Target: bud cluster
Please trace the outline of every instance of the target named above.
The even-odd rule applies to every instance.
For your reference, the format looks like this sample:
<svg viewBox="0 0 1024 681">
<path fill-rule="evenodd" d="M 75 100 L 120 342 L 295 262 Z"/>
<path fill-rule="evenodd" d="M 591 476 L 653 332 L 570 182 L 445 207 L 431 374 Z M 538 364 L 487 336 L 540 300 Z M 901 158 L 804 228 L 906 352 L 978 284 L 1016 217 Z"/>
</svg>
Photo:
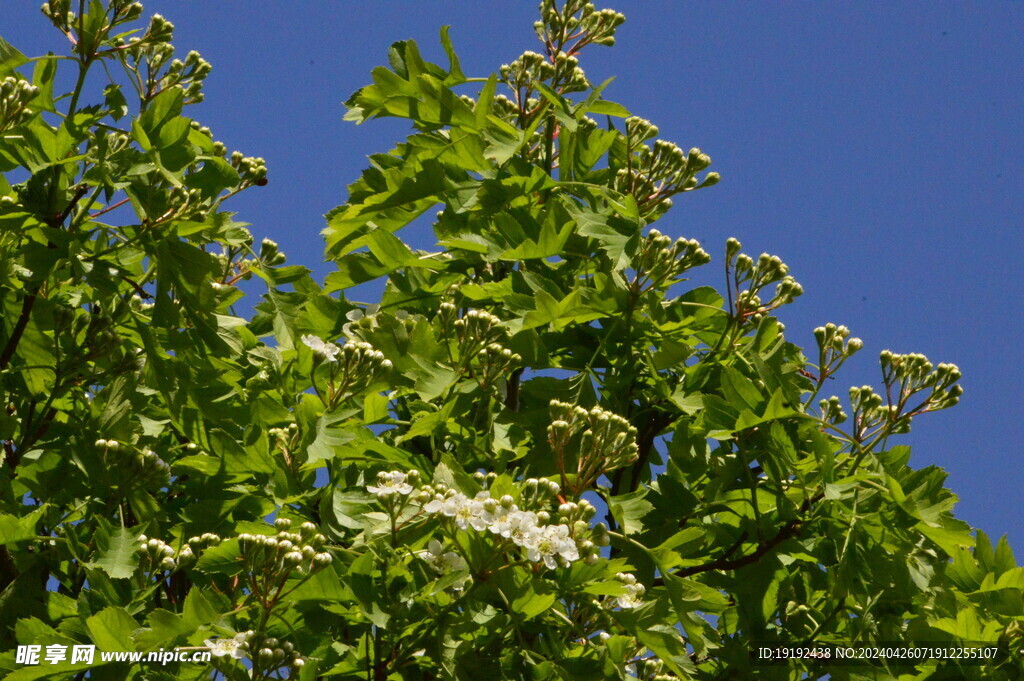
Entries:
<svg viewBox="0 0 1024 681">
<path fill-rule="evenodd" d="M 39 88 L 27 81 L 16 77 L 9 76 L 0 81 L 0 133 L 15 127 L 27 121 L 34 115 L 34 111 L 28 108 L 28 104 L 39 94 Z"/>
<path fill-rule="evenodd" d="M 292 673 L 287 676 L 297 675 L 299 670 L 305 665 L 305 659 L 298 654 L 290 642 L 282 641 L 274 637 L 261 636 L 250 630 L 245 633 L 245 639 L 244 643 L 249 652 L 249 657 L 254 661 L 254 672 L 263 674 L 263 678 L 286 678 L 281 676 L 279 672 L 272 677 L 269 674 L 282 667 L 289 667 Z"/>
<path fill-rule="evenodd" d="M 522 363 L 522 357 L 504 346 L 503 341 L 507 340 L 509 333 L 497 316 L 482 310 L 470 310 L 461 318 L 455 318 L 456 307 L 451 302 L 442 302 L 439 307 L 439 314 L 443 330 L 453 329 L 460 359 L 460 368 L 468 370 L 483 388 L 494 384 L 496 380 Z"/>
<path fill-rule="evenodd" d="M 554 452 L 557 467 L 573 493 L 578 495 L 591 486 L 603 473 L 620 468 L 634 461 L 638 457 L 637 430 L 625 418 L 596 406 L 589 410 L 553 399 L 549 404 L 552 421 L 548 428 L 548 442 Z M 568 451 L 578 451 L 576 473 L 570 477 L 566 469 L 566 455 Z"/>
<path fill-rule="evenodd" d="M 580 67 L 578 57 L 560 51 L 555 53 L 553 58 L 555 73 L 552 83 L 559 93 L 581 92 L 589 89 L 591 85 L 586 76 L 584 70 Z"/>
<path fill-rule="evenodd" d="M 148 487 L 165 487 L 170 481 L 171 470 L 169 465 L 152 450 L 148 449 L 137 449 L 130 445 L 125 445 L 115 440 L 101 439 L 95 440 L 95 446 L 101 450 L 101 455 L 108 470 L 115 471 L 132 486 L 136 484 Z"/>
<path fill-rule="evenodd" d="M 297 446 L 299 438 L 299 426 L 295 423 L 291 423 L 287 427 L 281 428 L 271 428 L 267 430 L 268 434 L 271 439 L 271 446 L 280 450 L 287 455 Z"/>
<path fill-rule="evenodd" d="M 498 380 L 522 364 L 522 357 L 499 343 L 490 343 L 484 348 L 478 351 L 476 359 L 476 366 L 473 371 L 473 375 L 482 388 L 486 388 L 495 384 Z"/>
<path fill-rule="evenodd" d="M 626 166 L 617 171 L 613 186 L 618 191 L 632 195 L 645 218 L 656 218 L 669 209 L 672 204 L 670 197 L 676 194 L 715 185 L 720 179 L 718 173 L 712 172 L 699 179 L 696 175 L 711 165 L 711 158 L 696 147 L 686 153 L 674 143 L 659 139 L 648 145 L 644 140 L 657 133 L 657 128 L 644 119 L 634 117 L 626 120 L 628 153 Z"/>
<path fill-rule="evenodd" d="M 212 70 L 212 65 L 201 57 L 197 51 L 190 51 L 183 60 L 174 58 L 174 49 L 171 43 L 175 26 L 160 14 L 154 14 L 143 36 L 132 37 L 126 41 L 119 37 L 114 40 L 115 46 L 132 61 L 125 60 L 126 65 L 138 80 L 144 102 L 171 88 L 179 88 L 184 92 L 184 104 L 193 104 L 203 101 L 203 83 Z"/>
<path fill-rule="evenodd" d="M 632 147 L 638 147 L 648 140 L 656 137 L 659 133 L 659 128 L 650 121 L 637 116 L 631 116 L 625 120 L 625 132 L 628 144 Z"/>
<path fill-rule="evenodd" d="M 855 424 L 857 429 L 862 433 L 887 421 L 893 414 L 889 408 L 883 407 L 885 400 L 882 396 L 875 392 L 871 386 L 865 385 L 858 387 L 850 387 L 849 396 Z"/>
<path fill-rule="evenodd" d="M 710 255 L 701 248 L 698 241 L 679 238 L 673 242 L 670 237 L 663 235 L 659 230 L 652 229 L 641 245 L 636 278 L 634 284 L 642 290 L 663 287 L 675 282 L 686 270 L 706 264 L 711 260 Z"/>
<path fill-rule="evenodd" d="M 532 89 L 535 83 L 547 81 L 555 76 L 555 66 L 548 61 L 543 55 L 530 51 L 526 51 L 510 64 L 504 64 L 498 69 L 501 80 L 514 90 L 524 89 L 528 91 Z"/>
<path fill-rule="evenodd" d="M 890 392 L 897 389 L 898 399 L 893 402 L 902 412 L 913 395 L 926 390 L 930 392 L 924 402 L 910 410 L 910 417 L 926 411 L 935 411 L 956 405 L 964 390 L 958 383 L 962 375 L 958 367 L 953 364 L 940 363 L 936 367 L 922 354 L 917 353 L 903 354 L 896 354 L 886 350 L 879 355 L 884 381 Z"/>
<path fill-rule="evenodd" d="M 863 341 L 857 337 L 850 338 L 850 331 L 846 326 L 829 323 L 824 326 L 815 328 L 813 333 L 819 349 L 818 374 L 817 382 L 819 386 L 830 376 L 836 373 L 843 363 L 850 357 L 863 348 Z"/>
<path fill-rule="evenodd" d="M 186 103 L 197 103 L 203 100 L 202 87 L 203 82 L 212 70 L 212 65 L 201 57 L 197 51 L 190 51 L 184 60 L 174 59 L 167 65 L 166 74 L 155 84 L 162 90 L 172 87 L 179 87 L 185 91 Z"/>
<path fill-rule="evenodd" d="M 285 518 L 278 518 L 273 525 L 278 532 L 274 535 L 242 533 L 238 537 L 240 550 L 247 569 L 254 577 L 254 586 L 261 598 L 271 594 L 293 574 L 307 575 L 331 564 L 332 555 L 325 551 L 326 538 L 317 531 L 317 526 L 308 521 L 301 524 L 297 532 L 291 531 L 292 521 Z"/>
<path fill-rule="evenodd" d="M 832 396 L 827 399 L 823 399 L 819 401 L 819 409 L 821 413 L 821 418 L 824 422 L 832 424 L 840 424 L 846 421 L 848 417 L 842 408 L 839 396 Z"/>
<path fill-rule="evenodd" d="M 265 159 L 261 157 L 250 157 L 244 156 L 240 151 L 236 151 L 231 154 L 229 161 L 231 165 L 238 173 L 241 179 L 243 186 L 258 185 L 265 184 L 267 170 Z"/>
<path fill-rule="evenodd" d="M 369 343 L 350 340 L 342 347 L 311 334 L 301 336 L 302 342 L 314 352 L 314 370 L 318 365 L 327 364 L 330 368 L 326 395 L 320 396 L 328 408 L 334 407 L 343 399 L 351 396 L 366 388 L 394 368 L 391 361 L 385 358 L 382 352 L 374 349 Z"/>
<path fill-rule="evenodd" d="M 728 283 L 731 295 L 735 294 L 735 302 L 737 318 L 744 319 L 752 317 L 757 321 L 764 314 L 785 304 L 791 303 L 795 298 L 803 294 L 803 287 L 788 274 L 790 268 L 777 257 L 763 252 L 756 261 L 748 255 L 740 252 L 741 244 L 734 238 L 729 238 L 726 249 L 728 265 L 733 277 Z M 759 295 L 764 289 L 772 284 L 776 285 L 774 295 L 765 303 Z"/>
<path fill-rule="evenodd" d="M 265 266 L 277 266 L 281 265 L 286 261 L 286 257 L 284 253 L 280 252 L 278 244 L 274 241 L 265 237 L 261 242 L 258 260 Z"/>
<path fill-rule="evenodd" d="M 206 216 L 206 208 L 201 190 L 182 186 L 175 186 L 170 189 L 167 200 L 167 210 L 160 216 L 161 221 L 175 219 L 189 219 L 202 222 Z"/>
<path fill-rule="evenodd" d="M 163 572 L 169 572 L 192 565 L 197 559 L 199 553 L 207 548 L 220 544 L 222 540 L 221 536 L 211 533 L 205 533 L 200 536 L 193 537 L 177 551 L 171 546 L 161 540 L 141 535 L 138 540 L 139 544 L 137 551 L 140 557 L 140 564 L 144 572 L 155 574 Z"/>
<path fill-rule="evenodd" d="M 143 9 L 142 3 L 131 0 L 110 0 L 108 8 L 101 5 L 100 8 L 104 15 L 100 24 L 101 30 L 90 36 L 94 41 L 90 44 L 85 44 L 83 40 L 85 36 L 80 34 L 75 39 L 75 43 L 79 51 L 84 54 L 89 54 L 93 53 L 114 27 L 136 20 L 141 16 Z M 42 4 L 41 10 L 54 26 L 70 37 L 80 24 L 79 17 L 70 9 L 72 0 L 51 0 Z M 86 15 L 95 10 L 91 7 L 86 11 Z M 112 12 L 108 18 L 107 12 Z"/>
<path fill-rule="evenodd" d="M 593 3 L 582 0 L 566 0 L 560 9 L 555 0 L 542 0 L 539 7 L 541 20 L 534 23 L 534 30 L 541 41 L 550 46 L 565 47 L 572 41 L 576 41 L 568 51 L 573 54 L 588 44 L 614 46 L 616 30 L 625 22 L 625 15 L 610 9 L 597 10 Z"/>
</svg>

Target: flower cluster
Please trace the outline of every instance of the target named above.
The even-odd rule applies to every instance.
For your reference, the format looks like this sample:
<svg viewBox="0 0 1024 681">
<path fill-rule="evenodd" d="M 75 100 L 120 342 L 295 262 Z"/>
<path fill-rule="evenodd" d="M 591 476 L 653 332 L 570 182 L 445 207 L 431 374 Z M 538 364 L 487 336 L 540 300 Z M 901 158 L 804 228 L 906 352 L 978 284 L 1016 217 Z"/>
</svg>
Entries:
<svg viewBox="0 0 1024 681">
<path fill-rule="evenodd" d="M 379 472 L 377 478 L 377 486 L 371 485 L 367 486 L 367 491 L 376 495 L 379 499 L 383 500 L 394 495 L 408 496 L 414 490 L 413 483 L 419 480 L 419 471 L 413 470 L 406 473 L 398 471 Z"/>
<path fill-rule="evenodd" d="M 378 474 L 376 485 L 367 485 L 367 490 L 386 504 L 390 513 L 397 515 L 409 503 L 418 504 L 422 512 L 444 519 L 458 529 L 490 533 L 522 549 L 527 560 L 544 565 L 552 569 L 582 559 L 590 563 L 597 562 L 601 547 L 608 544 L 607 528 L 601 523 L 592 528 L 588 522 L 597 512 L 587 500 L 560 504 L 555 512 L 549 511 L 552 501 L 561 491 L 559 484 L 545 478 L 530 478 L 523 482 L 519 502 L 509 494 L 493 499 L 488 489 L 470 497 L 441 483 L 412 487 L 419 478 L 418 472 L 385 471 Z M 457 556 L 447 551 L 439 544 L 420 555 L 437 567 L 453 567 Z M 476 476 L 481 482 L 494 480 L 493 474 L 486 476 Z"/>
<path fill-rule="evenodd" d="M 543 562 L 550 570 L 580 559 L 580 552 L 567 524 L 546 524 L 550 519 L 550 513 L 520 510 L 510 495 L 505 495 L 500 500 L 491 499 L 485 490 L 472 499 L 459 492 L 448 495 L 438 495 L 423 507 L 426 512 L 447 517 L 460 529 L 472 528 L 478 531 L 486 531 L 510 540 L 525 551 L 527 559 L 533 562 Z"/>
<path fill-rule="evenodd" d="M 236 634 L 230 638 L 217 638 L 205 639 L 203 643 L 210 651 L 213 657 L 226 657 L 239 660 L 248 657 L 259 663 L 263 671 L 273 670 L 283 666 L 291 667 L 295 673 L 305 665 L 305 660 L 294 649 L 293 644 L 279 640 L 273 637 L 262 637 L 252 630 Z"/>
<path fill-rule="evenodd" d="M 639 453 L 636 441 L 637 430 L 625 418 L 596 406 L 588 410 L 578 406 L 552 399 L 549 405 L 552 421 L 548 429 L 548 441 L 554 453 L 557 466 L 574 493 L 578 495 L 591 486 L 603 473 L 620 468 L 634 461 Z M 568 473 L 566 460 L 570 452 L 578 452 L 575 474 Z"/>
<path fill-rule="evenodd" d="M 645 592 L 644 584 L 638 583 L 634 575 L 627 573 L 617 573 L 615 579 L 625 586 L 625 593 L 616 597 L 615 604 L 619 607 L 625 609 L 630 609 L 638 607 L 643 604 L 642 598 Z"/>
</svg>

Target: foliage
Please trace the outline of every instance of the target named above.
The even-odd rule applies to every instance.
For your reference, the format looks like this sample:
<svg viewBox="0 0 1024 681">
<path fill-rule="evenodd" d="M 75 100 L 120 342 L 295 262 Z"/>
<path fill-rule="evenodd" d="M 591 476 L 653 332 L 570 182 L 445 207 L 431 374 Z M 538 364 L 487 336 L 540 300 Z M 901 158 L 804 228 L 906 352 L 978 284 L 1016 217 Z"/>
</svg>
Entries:
<svg viewBox="0 0 1024 681">
<path fill-rule="evenodd" d="M 775 312 L 803 292 L 778 257 L 745 255 L 735 238 L 725 244 L 726 287 L 679 290 L 691 270 L 712 260 L 700 244 L 650 229 L 679 196 L 717 183 L 708 155 L 657 139 L 658 128 L 603 97 L 578 64 L 585 49 L 612 44 L 623 15 L 574 0 L 544 0 L 536 28 L 544 52 L 526 53 L 486 78 L 467 78 L 444 29 L 445 66 L 426 62 L 413 41 L 395 43 L 370 83 L 347 100 L 349 121 L 403 117 L 416 132 L 371 163 L 326 221 L 327 257 L 337 266 L 322 285 L 222 209 L 224 199 L 267 180 L 263 160 L 228 151 L 183 108 L 199 101 L 210 66 L 195 53 L 174 60 L 171 23 L 157 15 L 138 29 L 139 3 L 56 0 L 43 11 L 72 44 L 70 55 L 30 59 L 0 40 L 0 241 L 4 265 L 0 278 L 3 460 L 0 489 L 0 618 L 5 651 L 20 644 L 91 643 L 110 649 L 210 648 L 223 678 L 459 679 L 802 678 L 804 668 L 815 678 L 1019 678 L 1018 658 L 982 667 L 950 662 L 841 668 L 807 660 L 788 667 L 754 667 L 751 642 L 869 644 L 884 641 L 995 642 L 1020 648 L 1024 575 L 1004 540 L 996 546 L 950 514 L 955 500 L 938 468 L 911 469 L 909 447 L 891 443 L 918 416 L 954 405 L 960 395 L 958 369 L 912 354 L 881 354 L 883 389 L 853 388 L 848 402 L 819 394 L 861 344 L 844 326 L 822 326 L 811 359 L 787 340 Z M 13 651 L 0 656 L 7 678 L 177 679 L 198 674 L 189 665 L 17 665 Z M 442 252 L 414 251 L 395 234 L 404 227 L 431 223 Z M 256 276 L 268 287 L 251 320 L 238 316 L 239 281 Z M 379 304 L 356 303 L 351 288 L 383 280 Z M 59 68 L 77 77 L 70 93 L 54 96 Z"/>
</svg>

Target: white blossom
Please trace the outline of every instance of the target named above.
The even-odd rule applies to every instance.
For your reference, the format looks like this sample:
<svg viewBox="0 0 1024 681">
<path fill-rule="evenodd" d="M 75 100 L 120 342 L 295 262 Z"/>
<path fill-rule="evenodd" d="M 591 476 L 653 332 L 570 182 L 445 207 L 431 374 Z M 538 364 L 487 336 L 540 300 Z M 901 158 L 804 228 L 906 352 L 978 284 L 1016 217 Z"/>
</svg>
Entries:
<svg viewBox="0 0 1024 681">
<path fill-rule="evenodd" d="M 406 474 L 399 471 L 379 472 L 376 486 L 372 485 L 367 485 L 367 491 L 378 496 L 380 498 L 385 498 L 395 494 L 404 495 L 410 495 L 414 488 L 406 480 Z"/>
<path fill-rule="evenodd" d="M 487 532 L 510 540 L 515 545 L 525 550 L 527 559 L 533 562 L 542 562 L 550 569 L 581 559 L 580 551 L 568 525 L 543 525 L 537 512 L 520 510 L 509 498 L 504 500 L 491 499 L 489 491 L 479 492 L 473 500 L 460 492 L 449 496 L 437 495 L 423 505 L 423 511 L 430 514 L 439 514 L 452 519 L 458 528 L 464 530 L 471 528 L 480 532 Z M 378 488 L 367 488 L 372 492 Z"/>
<path fill-rule="evenodd" d="M 580 559 L 576 544 L 569 535 L 569 528 L 565 525 L 552 525 L 554 526 L 535 527 L 526 534 L 524 545 L 527 550 L 528 559 L 535 562 L 543 561 L 547 567 L 552 569 L 558 566 L 557 558 L 560 556 L 567 561 L 574 561 Z"/>
<path fill-rule="evenodd" d="M 335 362 L 337 357 L 341 350 L 338 346 L 333 343 L 326 342 L 317 336 L 310 334 L 306 334 L 301 337 L 302 342 L 306 345 L 317 355 L 329 362 Z"/>
<path fill-rule="evenodd" d="M 641 606 L 643 603 L 642 597 L 646 588 L 641 584 L 626 584 L 626 593 L 617 597 L 616 602 L 619 607 L 625 609 L 631 609 Z"/>
<path fill-rule="evenodd" d="M 536 514 L 531 511 L 520 511 L 509 515 L 507 534 L 503 532 L 501 536 L 506 536 L 512 540 L 517 546 L 525 546 L 529 533 L 538 526 L 538 522 Z"/>
<path fill-rule="evenodd" d="M 204 640 L 204 645 L 210 649 L 212 656 L 217 657 L 228 656 L 235 659 L 242 659 L 247 654 L 243 645 L 245 638 L 245 634 L 239 634 L 232 638 L 208 639 Z"/>
<path fill-rule="evenodd" d="M 492 511 L 485 510 L 482 517 L 487 524 L 487 529 L 492 533 L 508 538 L 511 530 L 511 519 L 514 514 L 518 513 L 518 507 L 514 504 L 509 507 L 499 505 Z"/>
<path fill-rule="evenodd" d="M 441 543 L 435 539 L 429 542 L 427 550 L 416 552 L 417 556 L 431 564 L 434 569 L 443 574 L 466 569 L 466 564 L 463 558 L 453 551 L 444 552 Z"/>
</svg>

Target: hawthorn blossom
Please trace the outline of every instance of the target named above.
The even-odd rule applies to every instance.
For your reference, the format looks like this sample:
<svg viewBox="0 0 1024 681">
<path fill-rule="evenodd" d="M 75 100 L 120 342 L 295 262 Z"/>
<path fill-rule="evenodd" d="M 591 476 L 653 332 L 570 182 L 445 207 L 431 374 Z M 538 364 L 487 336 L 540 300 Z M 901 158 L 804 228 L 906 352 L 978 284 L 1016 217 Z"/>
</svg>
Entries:
<svg viewBox="0 0 1024 681">
<path fill-rule="evenodd" d="M 500 535 L 506 538 L 510 536 L 512 518 L 520 511 L 514 503 L 510 506 L 499 505 L 492 511 L 485 510 L 483 514 L 483 518 L 487 525 L 487 528 L 491 533 Z"/>
<path fill-rule="evenodd" d="M 452 517 L 459 528 L 464 530 L 471 526 L 478 531 L 486 529 L 487 525 L 483 516 L 484 510 L 483 502 L 476 499 L 470 500 L 460 493 L 443 502 L 441 511 L 444 515 Z"/>
<path fill-rule="evenodd" d="M 463 558 L 453 551 L 444 552 L 441 543 L 435 539 L 429 542 L 427 550 L 419 551 L 415 554 L 427 562 L 437 571 L 442 574 L 466 569 L 466 564 Z"/>
<path fill-rule="evenodd" d="M 643 604 L 642 596 L 646 590 L 642 584 L 626 584 L 626 593 L 617 597 L 616 602 L 619 607 L 625 609 L 637 608 Z"/>
<path fill-rule="evenodd" d="M 319 357 L 328 362 L 333 362 L 337 361 L 337 355 L 342 351 L 339 347 L 333 343 L 327 342 L 317 336 L 310 334 L 306 334 L 301 337 L 302 342 L 314 352 Z"/>
<path fill-rule="evenodd" d="M 372 485 L 367 485 L 367 491 L 383 499 L 396 494 L 405 496 L 411 494 L 414 488 L 406 480 L 406 474 L 399 471 L 379 472 L 377 479 L 378 484 L 376 486 Z"/>
<path fill-rule="evenodd" d="M 241 633 L 232 638 L 206 639 L 203 643 L 209 649 L 212 656 L 217 657 L 228 656 L 234 659 L 241 659 L 246 656 L 246 651 L 243 644 L 245 643 L 245 634 Z"/>
<path fill-rule="evenodd" d="M 518 546 L 525 546 L 530 532 L 538 526 L 538 522 L 537 515 L 531 511 L 520 511 L 510 515 L 508 522 L 507 535 L 504 530 L 501 535 L 510 538 Z"/>
<path fill-rule="evenodd" d="M 575 541 L 569 536 L 569 529 L 565 524 L 532 528 L 525 536 L 524 545 L 527 550 L 527 558 L 534 562 L 543 561 L 548 568 L 553 569 L 558 567 L 558 556 L 570 562 L 580 559 Z"/>
<path fill-rule="evenodd" d="M 486 531 L 510 540 L 515 545 L 525 550 L 527 559 L 533 562 L 542 562 L 549 568 L 554 569 L 560 564 L 570 563 L 581 559 L 579 546 L 571 535 L 569 526 L 564 524 L 546 525 L 547 519 L 535 512 L 521 510 L 512 502 L 512 498 L 491 499 L 489 492 L 483 491 L 472 499 L 461 493 L 454 493 L 447 497 L 439 494 L 422 506 L 426 513 L 452 518 L 458 528 L 464 530 L 470 528 L 481 532 Z"/>
</svg>

